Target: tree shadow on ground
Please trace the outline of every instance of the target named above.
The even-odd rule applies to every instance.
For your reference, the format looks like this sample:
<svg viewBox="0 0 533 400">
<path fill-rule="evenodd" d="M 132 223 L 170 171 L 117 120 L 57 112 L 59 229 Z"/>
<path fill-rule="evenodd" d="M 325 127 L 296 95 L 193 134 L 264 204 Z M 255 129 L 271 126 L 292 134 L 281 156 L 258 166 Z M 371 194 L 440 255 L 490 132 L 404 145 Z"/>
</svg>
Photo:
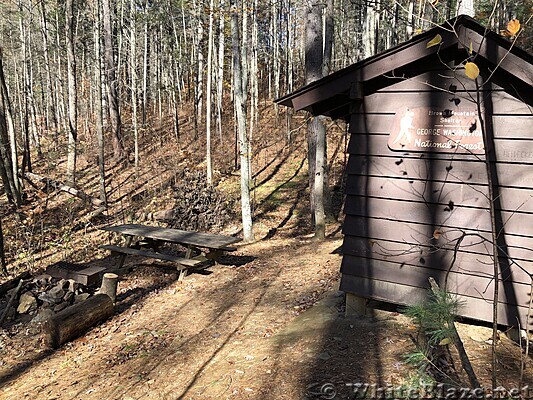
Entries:
<svg viewBox="0 0 533 400">
<path fill-rule="evenodd" d="M 110 320 L 116 319 L 136 305 L 141 303 L 152 294 L 159 291 L 164 290 L 176 283 L 179 273 L 174 266 L 161 262 L 147 264 L 142 263 L 143 258 L 135 256 L 129 256 L 129 261 L 123 269 L 130 271 L 125 276 L 127 282 L 129 274 L 135 273 L 136 270 L 141 270 L 150 277 L 153 283 L 145 285 L 140 285 L 130 288 L 122 293 L 117 294 L 116 302 L 113 316 Z M 4 374 L 0 374 L 0 388 L 6 384 L 15 380 L 29 369 L 38 365 L 43 362 L 56 353 L 64 350 L 65 346 L 69 347 L 72 342 L 68 342 L 58 349 L 46 349 L 36 351 L 33 356 L 25 360 L 19 364 L 11 368 L 9 372 Z M 222 257 L 220 265 L 230 265 L 236 268 L 242 267 L 253 261 L 256 257 L 231 255 Z M 84 265 L 91 266 L 104 266 L 114 265 L 118 258 L 109 256 L 90 263 L 84 263 Z M 191 271 L 190 276 L 197 274 L 208 274 L 211 272 L 205 269 L 198 271 Z M 90 328 L 85 334 L 86 334 L 106 323 L 103 323 Z M 205 268 L 217 267 L 212 265 Z M 182 305 L 184 308 L 187 304 Z"/>
</svg>

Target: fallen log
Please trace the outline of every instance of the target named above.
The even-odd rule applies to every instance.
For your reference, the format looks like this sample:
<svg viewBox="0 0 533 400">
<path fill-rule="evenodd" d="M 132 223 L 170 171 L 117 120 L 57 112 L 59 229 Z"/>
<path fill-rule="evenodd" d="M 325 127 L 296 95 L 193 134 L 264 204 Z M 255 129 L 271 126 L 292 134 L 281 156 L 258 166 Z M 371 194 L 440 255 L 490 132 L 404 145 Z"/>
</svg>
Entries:
<svg viewBox="0 0 533 400">
<path fill-rule="evenodd" d="M 34 183 L 37 182 L 44 183 L 45 187 L 50 187 L 54 189 L 68 193 L 85 201 L 90 202 L 93 206 L 100 207 L 104 206 L 104 202 L 101 200 L 88 195 L 85 192 L 63 183 L 34 173 L 26 172 L 25 176 L 34 186 L 38 186 Z"/>
<path fill-rule="evenodd" d="M 23 279 L 27 279 L 31 277 L 31 275 L 29 271 L 25 271 L 14 278 L 0 285 L 0 297 L 5 295 L 8 291 L 16 287 L 17 287 L 18 282 Z"/>
<path fill-rule="evenodd" d="M 46 342 L 49 347 L 56 348 L 69 341 L 80 336 L 90 328 L 112 316 L 113 312 L 113 302 L 109 296 L 105 294 L 97 294 L 84 301 L 69 307 L 62 311 L 52 316 L 46 321 L 44 329 Z"/>
</svg>

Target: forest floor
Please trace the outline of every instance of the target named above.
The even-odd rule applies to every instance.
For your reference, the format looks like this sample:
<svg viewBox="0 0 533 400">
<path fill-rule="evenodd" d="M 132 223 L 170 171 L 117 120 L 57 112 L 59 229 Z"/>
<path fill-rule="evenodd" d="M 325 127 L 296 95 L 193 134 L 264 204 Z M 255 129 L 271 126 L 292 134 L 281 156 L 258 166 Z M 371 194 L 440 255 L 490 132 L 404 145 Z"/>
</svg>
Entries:
<svg viewBox="0 0 533 400">
<path fill-rule="evenodd" d="M 176 271 L 170 266 L 134 257 L 126 259 L 133 270 L 120 279 L 114 316 L 82 336 L 54 351 L 45 347 L 41 323 L 19 322 L 6 324 L 0 332 L 0 399 L 246 399 L 355 399 L 354 383 L 411 387 L 420 385 L 416 369 L 405 363 L 405 356 L 415 351 L 413 340 L 416 333 L 411 321 L 399 312 L 373 309 L 365 317 L 345 316 L 343 293 L 338 292 L 342 221 L 330 221 L 327 240 L 315 242 L 311 233 L 303 135 L 296 131 L 297 142 L 288 147 L 278 131 L 257 139 L 255 163 L 255 243 L 238 245 L 238 249 L 201 273 L 193 273 L 179 283 Z M 10 241 L 8 252 L 15 260 L 12 275 L 27 268 L 37 273 L 50 263 L 60 260 L 92 262 L 105 266 L 116 261 L 96 247 L 108 239 L 99 228 L 107 224 L 135 221 L 144 222 L 147 214 L 165 208 L 173 201 L 171 188 L 181 170 L 202 169 L 202 141 L 183 138 L 178 145 L 168 145 L 172 138 L 148 134 L 144 147 L 142 168 L 136 175 L 130 165 L 119 165 L 109 168 L 110 211 L 91 219 L 86 206 L 64 194 L 33 194 L 23 219 L 4 221 L 4 232 Z M 471 324 L 458 324 L 458 328 L 482 385 L 489 388 L 491 376 L 490 328 Z M 507 388 L 517 387 L 521 356 L 521 348 L 502 335 L 498 347 L 498 383 Z M 229 148 L 221 148 L 215 156 L 219 188 L 230 197 L 238 195 L 238 175 L 231 171 L 231 142 Z M 329 137 L 332 182 L 340 179 L 342 175 L 344 136 L 338 132 Z M 80 186 L 97 190 L 95 169 L 89 148 L 85 156 L 80 158 Z M 46 157 L 35 165 L 41 174 L 56 176 L 59 167 Z M 238 218 L 224 228 L 223 233 L 240 235 Z M 533 384 L 532 368 L 529 364 L 523 382 Z M 341 215 L 338 198 L 332 202 L 335 213 Z M 460 369 L 459 359 L 455 357 L 456 369 Z"/>
</svg>

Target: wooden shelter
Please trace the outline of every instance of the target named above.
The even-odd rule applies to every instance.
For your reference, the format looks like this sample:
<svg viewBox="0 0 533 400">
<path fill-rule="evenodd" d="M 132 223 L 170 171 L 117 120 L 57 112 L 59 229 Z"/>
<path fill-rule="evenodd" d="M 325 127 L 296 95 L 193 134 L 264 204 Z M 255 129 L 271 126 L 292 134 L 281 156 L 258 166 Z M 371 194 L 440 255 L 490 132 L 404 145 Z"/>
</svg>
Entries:
<svg viewBox="0 0 533 400">
<path fill-rule="evenodd" d="M 498 35 L 489 31 L 469 17 L 460 16 L 413 38 L 405 43 L 334 73 L 278 100 L 279 104 L 349 122 L 350 135 L 347 171 L 341 289 L 352 295 L 399 304 L 415 304 L 427 295 L 428 277 L 434 277 L 439 284 L 465 301 L 461 315 L 491 322 L 494 287 L 493 246 L 490 192 L 493 198 L 499 265 L 499 322 L 508 325 L 524 324 L 530 300 L 533 260 L 533 57 Z M 465 76 L 464 64 L 469 59 L 479 67 L 480 75 L 476 81 Z M 443 38 L 439 45 L 427 46 L 437 34 Z"/>
</svg>

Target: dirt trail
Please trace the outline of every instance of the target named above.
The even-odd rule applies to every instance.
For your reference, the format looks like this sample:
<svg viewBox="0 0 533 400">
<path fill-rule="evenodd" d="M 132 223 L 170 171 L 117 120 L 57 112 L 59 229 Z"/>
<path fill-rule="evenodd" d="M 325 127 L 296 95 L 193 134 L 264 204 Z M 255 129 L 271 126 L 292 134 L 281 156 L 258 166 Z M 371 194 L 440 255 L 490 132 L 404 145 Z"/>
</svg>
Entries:
<svg viewBox="0 0 533 400">
<path fill-rule="evenodd" d="M 373 310 L 367 317 L 345 318 L 342 309 L 342 297 L 337 292 L 340 257 L 336 251 L 342 242 L 339 237 L 319 243 L 303 238 L 264 241 L 241 247 L 238 252 L 210 269 L 211 274 L 192 274 L 181 283 L 172 269 L 150 264 L 141 264 L 120 282 L 117 310 L 113 318 L 82 337 L 51 353 L 45 351 L 39 336 L 32 336 L 30 327 L 25 340 L 23 334 L 2 338 L 3 363 L 0 369 L 0 399 L 222 399 L 324 399 L 336 392 L 335 399 L 353 398 L 353 383 L 364 382 L 383 386 L 413 384 L 416 374 L 405 362 L 405 355 L 415 350 L 412 339 L 414 328 L 406 317 L 398 313 Z M 490 382 L 490 328 L 459 324 L 459 330 L 478 376 L 486 387 Z M 499 380 L 504 387 L 516 387 L 521 350 L 503 336 L 499 348 Z M 533 382 L 531 371 L 526 372 L 524 384 Z M 136 265 L 140 261 L 132 258 L 131 263 Z"/>
<path fill-rule="evenodd" d="M 301 311 L 316 301 L 322 294 L 336 285 L 340 256 L 331 253 L 342 243 L 337 238 L 319 245 L 308 240 L 270 241 L 267 248 L 263 242 L 248 246 L 224 262 L 229 264 L 211 267 L 209 275 L 193 274 L 183 282 L 177 282 L 174 271 L 150 265 L 142 265 L 120 282 L 117 315 L 81 338 L 50 354 L 41 349 L 23 349 L 25 368 L 17 368 L 17 363 L 4 364 L 1 371 L 3 381 L 11 372 L 16 372 L 1 390 L 2 397 L 17 399 L 24 397 L 53 399 L 98 398 L 122 399 L 131 398 L 216 398 L 219 389 L 228 395 L 241 391 L 239 381 L 248 380 L 250 367 L 274 374 L 277 356 L 271 352 L 269 339 Z M 139 286 L 149 286 L 153 274 L 158 274 L 169 284 L 149 292 L 143 297 L 135 296 Z M 253 385 L 242 393 L 256 394 L 269 388 L 260 388 L 261 378 Z M 242 260 L 246 264 L 236 267 Z"/>
</svg>

